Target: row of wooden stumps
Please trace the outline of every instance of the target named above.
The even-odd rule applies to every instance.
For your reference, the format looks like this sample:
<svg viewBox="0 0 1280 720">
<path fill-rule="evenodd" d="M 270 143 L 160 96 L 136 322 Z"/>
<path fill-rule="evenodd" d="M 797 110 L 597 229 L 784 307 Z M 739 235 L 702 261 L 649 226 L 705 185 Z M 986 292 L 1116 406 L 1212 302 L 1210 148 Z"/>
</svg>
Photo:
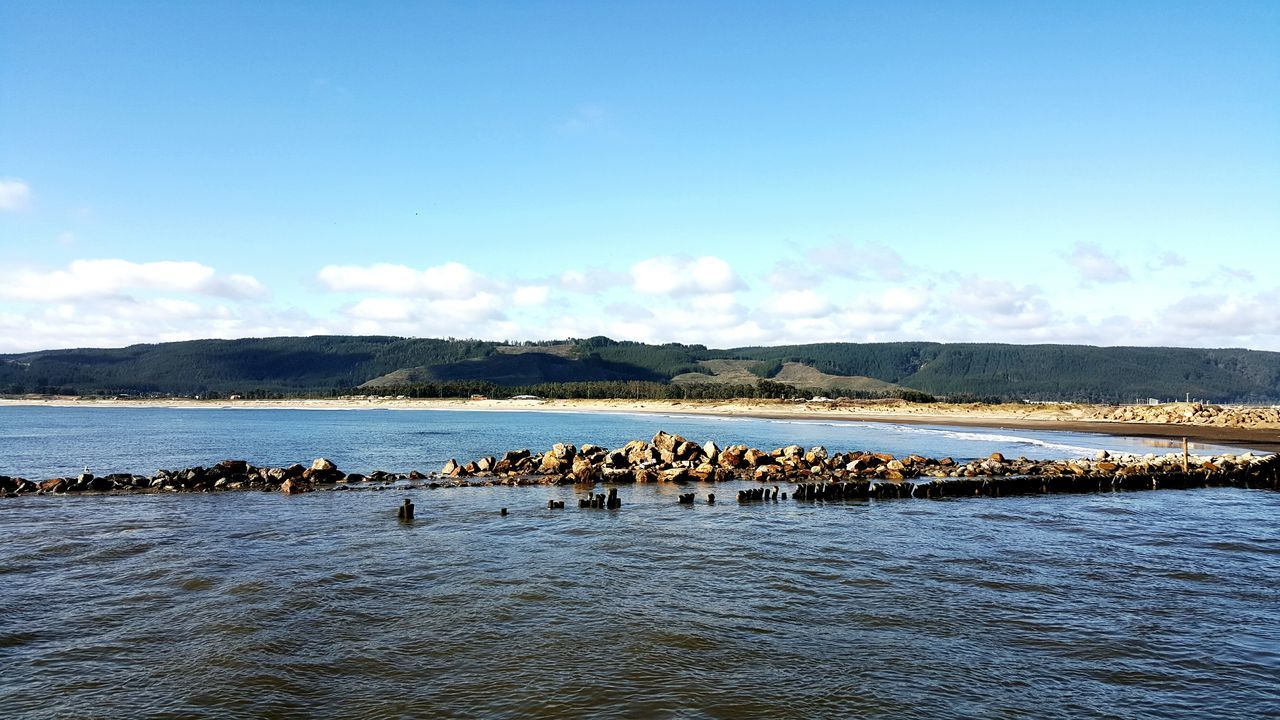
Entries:
<svg viewBox="0 0 1280 720">
<path fill-rule="evenodd" d="M 786 500 L 788 495 L 784 492 L 780 493 L 777 485 L 770 488 L 766 487 L 738 490 L 738 503 L 765 502 L 777 502 L 779 499 Z"/>
<path fill-rule="evenodd" d="M 618 497 L 617 488 L 611 488 L 607 494 L 590 494 L 584 497 L 579 498 L 579 508 L 604 509 L 619 509 L 622 505 L 621 499 Z"/>
<path fill-rule="evenodd" d="M 678 504 L 687 505 L 693 505 L 695 500 L 695 493 L 690 492 L 678 495 Z M 707 505 L 715 505 L 716 497 L 714 493 L 708 493 L 707 498 Z"/>
</svg>

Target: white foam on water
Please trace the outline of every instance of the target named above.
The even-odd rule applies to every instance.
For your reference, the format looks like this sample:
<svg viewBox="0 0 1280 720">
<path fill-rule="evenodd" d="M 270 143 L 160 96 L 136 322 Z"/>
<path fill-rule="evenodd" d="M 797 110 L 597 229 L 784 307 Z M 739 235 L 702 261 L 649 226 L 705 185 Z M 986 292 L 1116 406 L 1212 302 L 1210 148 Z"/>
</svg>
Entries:
<svg viewBox="0 0 1280 720">
<path fill-rule="evenodd" d="M 1016 435 L 978 431 L 948 430 L 933 428 L 923 428 L 919 426 L 895 426 L 895 430 L 906 433 L 914 433 L 931 434 L 956 440 L 1019 445 L 1023 445 L 1059 451 L 1089 455 L 1096 453 L 1099 448 L 1095 448 Z"/>
<path fill-rule="evenodd" d="M 1021 445 L 1081 455 L 1093 455 L 1099 448 L 1082 446 L 1025 436 L 979 430 L 969 430 L 945 428 L 930 426 L 875 422 L 831 422 L 800 420 L 772 420 L 769 422 L 786 424 L 822 425 L 832 427 L 853 426 L 906 434 L 926 435 L 968 442 L 1013 445 Z"/>
</svg>

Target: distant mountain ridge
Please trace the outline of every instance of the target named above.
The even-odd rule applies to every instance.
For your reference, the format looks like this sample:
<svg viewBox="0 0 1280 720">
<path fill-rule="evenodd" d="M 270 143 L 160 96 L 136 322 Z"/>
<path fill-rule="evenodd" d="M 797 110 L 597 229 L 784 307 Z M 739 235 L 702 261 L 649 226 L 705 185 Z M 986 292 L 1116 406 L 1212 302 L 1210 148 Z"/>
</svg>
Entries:
<svg viewBox="0 0 1280 720">
<path fill-rule="evenodd" d="M 472 340 L 407 338 L 380 336 L 315 336 L 158 343 L 111 349 L 71 349 L 0 355 L 0 393 L 133 394 L 271 393 L 326 394 L 354 389 L 401 389 L 426 384 L 525 387 L 562 383 L 650 383 L 685 388 L 720 386 L 722 393 L 766 383 L 833 393 L 887 393 L 915 391 L 942 396 L 970 395 L 1039 400 L 1118 401 L 1191 396 L 1214 402 L 1280 400 L 1280 353 L 1253 350 L 927 342 L 837 343 L 719 349 L 679 344 L 652 345 L 600 337 L 517 344 Z"/>
</svg>

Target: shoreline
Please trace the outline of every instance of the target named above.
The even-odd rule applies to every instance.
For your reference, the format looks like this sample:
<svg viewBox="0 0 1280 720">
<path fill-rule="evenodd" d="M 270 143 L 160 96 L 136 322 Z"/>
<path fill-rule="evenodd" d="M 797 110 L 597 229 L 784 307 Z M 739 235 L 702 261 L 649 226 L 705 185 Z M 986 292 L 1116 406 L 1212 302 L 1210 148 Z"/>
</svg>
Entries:
<svg viewBox="0 0 1280 720">
<path fill-rule="evenodd" d="M 832 422 L 868 422 L 959 427 L 1069 432 L 1174 440 L 1185 438 L 1194 443 L 1225 445 L 1267 452 L 1280 452 L 1280 427 L 1261 426 L 1235 427 L 1197 423 L 1127 422 L 1086 417 L 1100 407 L 1068 405 L 1039 406 L 915 405 L 898 402 L 863 402 L 834 405 L 807 403 L 802 404 L 749 400 L 582 400 L 357 399 L 347 398 L 267 400 L 101 399 L 62 397 L 42 399 L 0 399 L 0 408 L 8 406 L 42 407 L 139 408 L 222 410 L 226 409 L 359 410 L 505 412 L 548 412 L 676 415 Z"/>
</svg>

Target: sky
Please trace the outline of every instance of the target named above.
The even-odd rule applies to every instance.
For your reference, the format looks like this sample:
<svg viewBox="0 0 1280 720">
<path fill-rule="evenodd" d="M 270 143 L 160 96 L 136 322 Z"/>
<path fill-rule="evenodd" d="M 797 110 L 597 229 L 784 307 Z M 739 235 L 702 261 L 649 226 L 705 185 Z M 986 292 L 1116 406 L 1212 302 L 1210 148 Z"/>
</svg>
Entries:
<svg viewBox="0 0 1280 720">
<path fill-rule="evenodd" d="M 5 0 L 0 13 L 0 353 L 190 339 L 331 333 L 520 340 L 594 336 L 727 347 L 808 342 L 911 340 L 1280 348 L 1280 2 L 839 2 L 111 3 Z"/>
</svg>

